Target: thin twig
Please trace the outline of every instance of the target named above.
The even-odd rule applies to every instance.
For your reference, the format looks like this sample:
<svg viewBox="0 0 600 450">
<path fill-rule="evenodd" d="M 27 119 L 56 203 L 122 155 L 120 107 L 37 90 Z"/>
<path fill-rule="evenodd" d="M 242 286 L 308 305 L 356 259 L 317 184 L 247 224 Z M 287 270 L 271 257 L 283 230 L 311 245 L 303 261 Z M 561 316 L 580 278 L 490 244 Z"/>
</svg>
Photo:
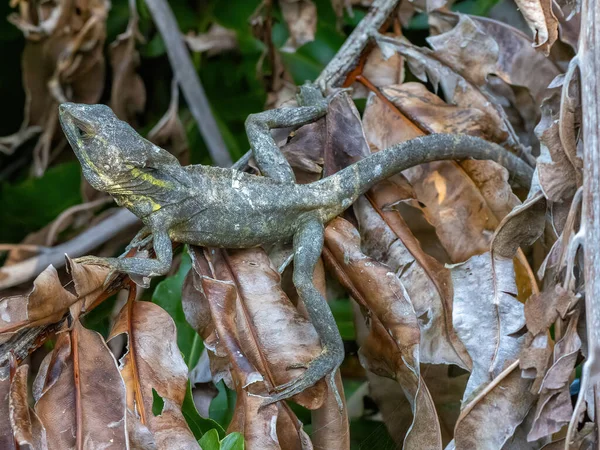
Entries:
<svg viewBox="0 0 600 450">
<path fill-rule="evenodd" d="M 216 165 L 223 167 L 231 167 L 232 161 L 219 130 L 215 119 L 212 113 L 204 90 L 194 67 L 172 11 L 165 0 L 146 0 L 147 5 L 153 17 L 155 23 L 163 39 L 172 69 L 184 94 L 189 108 L 196 122 L 213 160 Z"/>
</svg>

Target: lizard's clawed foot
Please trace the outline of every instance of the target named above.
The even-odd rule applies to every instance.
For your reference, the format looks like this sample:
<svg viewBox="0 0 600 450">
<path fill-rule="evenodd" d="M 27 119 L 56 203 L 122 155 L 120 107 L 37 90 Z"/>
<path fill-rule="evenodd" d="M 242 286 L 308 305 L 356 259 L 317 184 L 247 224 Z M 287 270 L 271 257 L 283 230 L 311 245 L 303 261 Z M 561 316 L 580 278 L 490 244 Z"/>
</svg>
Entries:
<svg viewBox="0 0 600 450">
<path fill-rule="evenodd" d="M 278 392 L 269 397 L 263 404 L 264 406 L 284 400 L 302 392 L 315 384 L 322 378 L 326 376 L 328 385 L 334 394 L 339 407 L 343 409 L 341 398 L 334 381 L 335 373 L 340 363 L 340 358 L 335 357 L 332 353 L 324 352 L 309 364 L 302 375 L 284 384 L 275 387 L 274 390 Z M 296 364 L 288 367 L 288 369 L 307 367 L 303 364 Z"/>
</svg>

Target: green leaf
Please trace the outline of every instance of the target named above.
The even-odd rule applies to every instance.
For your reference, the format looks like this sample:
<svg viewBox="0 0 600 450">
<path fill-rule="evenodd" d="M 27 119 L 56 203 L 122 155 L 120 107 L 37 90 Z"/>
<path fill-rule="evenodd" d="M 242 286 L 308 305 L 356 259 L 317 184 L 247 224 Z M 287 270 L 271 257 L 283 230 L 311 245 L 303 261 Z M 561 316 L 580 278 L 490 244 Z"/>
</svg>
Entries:
<svg viewBox="0 0 600 450">
<path fill-rule="evenodd" d="M 223 428 L 227 428 L 232 419 L 236 400 L 236 393 L 228 389 L 222 380 L 216 386 L 219 392 L 217 396 L 212 401 L 209 408 L 209 417 L 219 423 Z"/>
<path fill-rule="evenodd" d="M 203 450 L 220 450 L 220 445 L 218 433 L 214 430 L 210 430 L 210 431 L 203 435 L 199 442 L 199 443 Z"/>
<path fill-rule="evenodd" d="M 350 422 L 351 446 L 351 450 L 378 449 L 395 449 L 397 446 L 391 437 L 384 423 L 377 421 L 361 418 L 363 419 L 353 420 Z"/>
<path fill-rule="evenodd" d="M 196 365 L 203 349 L 203 345 L 200 337 L 192 327 L 186 321 L 181 302 L 182 290 L 184 280 L 191 266 L 191 261 L 189 256 L 187 252 L 183 253 L 180 266 L 176 274 L 161 281 L 157 286 L 152 296 L 152 302 L 160 306 L 170 314 L 174 321 L 177 329 L 177 340 L 178 346 L 184 357 L 184 359 L 190 370 Z"/>
<path fill-rule="evenodd" d="M 200 439 L 206 434 L 212 431 L 216 432 L 218 437 L 225 437 L 225 429 L 217 422 L 209 418 L 202 417 L 198 412 L 193 401 L 193 397 L 189 380 L 188 385 L 182 407 L 182 412 L 185 419 L 196 439 Z"/>
<path fill-rule="evenodd" d="M 211 430 L 202 437 L 199 442 L 203 450 L 244 450 L 244 443 L 243 436 L 239 433 L 235 432 L 228 435 L 219 442 L 219 437 L 215 430 Z"/>
<path fill-rule="evenodd" d="M 3 184 L 0 194 L 0 234 L 3 242 L 17 242 L 22 240 L 27 234 L 38 230 L 48 224 L 66 209 L 82 202 L 80 191 L 80 170 L 78 162 L 73 161 L 50 168 L 41 178 L 30 178 L 15 185 Z"/>
<path fill-rule="evenodd" d="M 245 446 L 244 441 L 242 434 L 238 433 L 237 431 L 226 436 L 221 442 L 221 450 L 244 450 Z"/>
<path fill-rule="evenodd" d="M 466 14 L 482 16 L 487 16 L 493 6 L 495 6 L 498 2 L 498 0 L 468 0 L 452 5 L 451 10 L 459 12 Z"/>
<path fill-rule="evenodd" d="M 343 340 L 351 341 L 356 339 L 356 335 L 354 325 L 353 315 L 351 303 L 348 299 L 338 299 L 328 302 Z"/>
<path fill-rule="evenodd" d="M 152 408 L 152 412 L 154 416 L 158 416 L 161 415 L 164 407 L 164 400 L 157 392 L 153 387 L 152 389 L 153 399 Z"/>
</svg>

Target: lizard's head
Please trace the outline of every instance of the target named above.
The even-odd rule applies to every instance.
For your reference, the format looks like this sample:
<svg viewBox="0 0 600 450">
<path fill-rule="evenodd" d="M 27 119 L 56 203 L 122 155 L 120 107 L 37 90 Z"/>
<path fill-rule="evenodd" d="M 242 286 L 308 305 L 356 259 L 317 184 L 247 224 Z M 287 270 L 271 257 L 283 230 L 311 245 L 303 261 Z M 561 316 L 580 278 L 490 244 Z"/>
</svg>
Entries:
<svg viewBox="0 0 600 450">
<path fill-rule="evenodd" d="M 118 119 L 108 106 L 99 104 L 93 105 L 69 103 L 64 103 L 59 106 L 59 119 L 64 132 L 81 164 L 84 176 L 94 188 L 113 195 L 118 201 L 131 209 L 132 202 L 140 205 L 154 200 L 148 196 L 160 197 L 160 192 L 172 189 L 176 182 L 186 183 L 181 177 L 185 176 L 179 163 L 173 155 L 143 138 L 127 123 Z M 138 202 L 143 196 L 148 202 Z M 156 210 L 156 201 L 152 207 Z"/>
</svg>

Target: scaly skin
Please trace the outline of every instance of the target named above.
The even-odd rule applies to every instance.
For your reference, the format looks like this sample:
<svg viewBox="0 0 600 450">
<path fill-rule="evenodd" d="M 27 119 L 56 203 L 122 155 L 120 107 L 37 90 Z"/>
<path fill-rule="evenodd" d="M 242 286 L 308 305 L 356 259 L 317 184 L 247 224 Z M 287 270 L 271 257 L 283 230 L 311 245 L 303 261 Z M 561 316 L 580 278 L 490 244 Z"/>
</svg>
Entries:
<svg viewBox="0 0 600 450">
<path fill-rule="evenodd" d="M 152 235 L 156 259 L 80 257 L 81 262 L 104 265 L 128 274 L 149 277 L 166 274 L 172 262 L 172 241 L 195 245 L 229 248 L 249 248 L 276 241 L 294 239 L 294 282 L 321 340 L 323 351 L 299 378 L 274 389 L 279 392 L 271 396 L 266 403 L 271 403 L 291 397 L 325 377 L 342 405 L 332 376 L 344 357 L 343 344 L 330 309 L 313 284 L 312 273 L 322 250 L 324 225 L 342 212 L 374 184 L 398 172 L 423 163 L 439 160 L 488 159 L 504 165 L 519 184 L 529 186 L 533 170 L 522 161 L 499 146 L 474 137 L 463 135 L 429 135 L 402 143 L 368 157 L 325 179 L 306 185 L 295 184 L 293 172 L 271 136 L 269 129 L 306 124 L 326 114 L 327 102 L 313 86 L 305 85 L 301 90 L 300 104 L 305 106 L 272 110 L 250 116 L 245 125 L 256 162 L 264 176 L 256 176 L 235 170 L 197 165 L 182 167 L 172 155 L 144 139 L 126 123 L 119 120 L 107 106 L 64 103 L 58 108 L 61 125 L 82 166 L 84 175 L 92 186 L 113 196 L 118 204 L 128 208 L 141 219 Z"/>
</svg>

